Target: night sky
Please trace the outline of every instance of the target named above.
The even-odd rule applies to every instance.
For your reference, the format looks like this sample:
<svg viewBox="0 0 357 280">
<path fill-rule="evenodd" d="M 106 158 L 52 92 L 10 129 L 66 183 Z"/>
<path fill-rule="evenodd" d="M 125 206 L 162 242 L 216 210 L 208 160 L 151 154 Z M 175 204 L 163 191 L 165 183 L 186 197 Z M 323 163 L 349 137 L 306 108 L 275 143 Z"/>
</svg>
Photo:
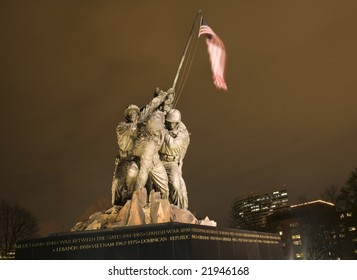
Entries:
<svg viewBox="0 0 357 280">
<path fill-rule="evenodd" d="M 234 198 L 256 191 L 286 185 L 291 203 L 303 194 L 312 199 L 318 197 L 324 188 L 332 184 L 342 185 L 352 170 L 357 167 L 357 2 L 353 0 L 249 1 L 25 1 L 1 1 L 0 8 L 1 35 L 0 54 L 0 136 L 0 199 L 18 202 L 32 211 L 40 221 L 54 221 L 66 230 L 72 227 L 87 208 L 101 198 L 110 197 L 111 182 L 117 148 L 115 127 L 123 118 L 123 110 L 132 103 L 141 107 L 151 100 L 156 85 L 166 90 L 171 86 L 195 15 L 201 8 L 207 22 L 225 43 L 227 52 L 227 78 L 228 92 L 217 91 L 214 87 L 205 42 L 200 39 L 190 74 L 177 106 L 182 113 L 183 121 L 191 133 L 191 142 L 184 164 L 184 173 L 189 195 L 189 209 L 201 217 L 208 216 L 222 226 L 227 226 L 230 207 Z"/>
</svg>

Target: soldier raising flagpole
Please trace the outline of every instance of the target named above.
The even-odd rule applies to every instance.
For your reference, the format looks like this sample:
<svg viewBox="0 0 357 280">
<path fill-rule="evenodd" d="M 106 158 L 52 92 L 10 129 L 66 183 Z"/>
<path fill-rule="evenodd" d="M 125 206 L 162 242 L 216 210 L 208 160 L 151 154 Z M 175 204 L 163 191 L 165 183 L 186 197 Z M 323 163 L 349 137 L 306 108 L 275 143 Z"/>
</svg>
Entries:
<svg viewBox="0 0 357 280">
<path fill-rule="evenodd" d="M 112 206 L 122 206 L 132 195 L 135 190 L 139 190 L 149 186 L 151 181 L 164 199 L 169 199 L 171 203 L 186 210 L 188 206 L 188 200 L 186 186 L 182 176 L 182 164 L 190 141 L 189 132 L 181 121 L 181 113 L 175 107 L 182 91 L 194 58 L 194 52 L 191 56 L 189 50 L 193 40 L 196 38 L 196 44 L 200 36 L 205 36 L 212 68 L 214 84 L 219 90 L 228 90 L 224 78 L 226 53 L 223 43 L 211 28 L 206 26 L 200 9 L 196 15 L 187 41 L 171 88 L 165 92 L 157 88 L 153 99 L 144 107 L 140 109 L 135 105 L 130 105 L 125 111 L 125 121 L 120 123 L 117 128 L 117 133 L 119 149 L 119 154 L 115 162 L 115 169 L 112 184 Z M 195 28 L 200 17 L 200 24 L 197 37 L 194 36 Z M 180 82 L 179 90 L 175 91 L 182 69 L 183 73 Z M 185 71 L 187 64 L 189 68 Z"/>
</svg>

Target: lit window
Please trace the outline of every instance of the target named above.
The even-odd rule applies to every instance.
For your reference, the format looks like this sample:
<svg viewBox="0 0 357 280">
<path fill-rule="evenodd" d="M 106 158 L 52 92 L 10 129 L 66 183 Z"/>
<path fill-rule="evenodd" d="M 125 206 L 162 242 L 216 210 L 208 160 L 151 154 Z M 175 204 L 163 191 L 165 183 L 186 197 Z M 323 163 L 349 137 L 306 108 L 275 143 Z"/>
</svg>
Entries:
<svg viewBox="0 0 357 280">
<path fill-rule="evenodd" d="M 302 244 L 301 240 L 295 240 L 297 241 L 293 241 L 293 244 L 297 246 L 302 245 Z"/>
<path fill-rule="evenodd" d="M 354 226 L 350 227 L 347 229 L 350 231 L 356 231 L 356 227 Z"/>
<path fill-rule="evenodd" d="M 352 212 L 348 212 L 347 214 L 346 212 L 346 217 L 352 217 Z"/>
<path fill-rule="evenodd" d="M 279 231 L 279 235 L 283 235 L 283 232 L 281 231 Z"/>
<path fill-rule="evenodd" d="M 344 218 L 344 214 L 341 214 L 340 217 L 340 219 L 343 219 Z"/>
<path fill-rule="evenodd" d="M 296 256 L 295 257 L 298 259 L 299 258 L 303 258 L 303 253 L 298 253 L 294 255 Z"/>
<path fill-rule="evenodd" d="M 355 239 L 352 239 L 352 242 L 357 242 L 357 238 L 353 238 Z"/>
<path fill-rule="evenodd" d="M 341 238 L 344 238 L 345 236 L 345 234 L 339 234 L 340 239 Z"/>
<path fill-rule="evenodd" d="M 353 251 L 355 252 L 353 253 L 357 254 L 357 249 Z"/>
<path fill-rule="evenodd" d="M 299 234 L 295 234 L 297 235 L 292 235 L 292 239 L 294 240 L 299 239 L 301 238 Z"/>
<path fill-rule="evenodd" d="M 297 222 L 295 223 L 291 223 L 290 226 L 291 228 L 296 227 L 300 226 L 299 225 Z"/>
</svg>

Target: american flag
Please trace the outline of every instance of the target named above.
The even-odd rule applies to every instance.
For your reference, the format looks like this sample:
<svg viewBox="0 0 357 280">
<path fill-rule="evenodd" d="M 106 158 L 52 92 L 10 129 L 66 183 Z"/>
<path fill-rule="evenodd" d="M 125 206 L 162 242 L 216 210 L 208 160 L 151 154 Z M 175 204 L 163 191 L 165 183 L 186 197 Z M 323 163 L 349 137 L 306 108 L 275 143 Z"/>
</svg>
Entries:
<svg viewBox="0 0 357 280">
<path fill-rule="evenodd" d="M 225 80 L 225 74 L 226 54 L 225 47 L 222 41 L 208 25 L 206 25 L 205 20 L 202 18 L 198 37 L 199 36 L 204 35 L 206 36 L 206 42 L 210 59 L 212 72 L 213 72 L 213 80 L 216 87 L 218 89 L 226 91 L 227 87 Z"/>
</svg>

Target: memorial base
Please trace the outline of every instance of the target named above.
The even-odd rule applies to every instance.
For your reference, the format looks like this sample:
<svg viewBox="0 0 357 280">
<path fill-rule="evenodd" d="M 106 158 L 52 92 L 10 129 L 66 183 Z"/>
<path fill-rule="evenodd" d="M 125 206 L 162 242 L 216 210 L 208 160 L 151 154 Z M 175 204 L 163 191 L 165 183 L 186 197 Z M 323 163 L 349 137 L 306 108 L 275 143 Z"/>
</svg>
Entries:
<svg viewBox="0 0 357 280">
<path fill-rule="evenodd" d="M 211 259 L 218 260 L 222 259 L 259 260 L 284 259 L 283 252 L 279 235 L 270 233 L 220 228 L 180 223 L 166 223 L 111 229 L 53 234 L 47 237 L 21 241 L 17 244 L 15 259 L 34 260 L 77 260 L 94 259 L 111 260 L 115 259 L 132 260 L 149 260 L 156 259 L 171 260 L 175 259 L 182 260 L 200 260 Z"/>
</svg>

